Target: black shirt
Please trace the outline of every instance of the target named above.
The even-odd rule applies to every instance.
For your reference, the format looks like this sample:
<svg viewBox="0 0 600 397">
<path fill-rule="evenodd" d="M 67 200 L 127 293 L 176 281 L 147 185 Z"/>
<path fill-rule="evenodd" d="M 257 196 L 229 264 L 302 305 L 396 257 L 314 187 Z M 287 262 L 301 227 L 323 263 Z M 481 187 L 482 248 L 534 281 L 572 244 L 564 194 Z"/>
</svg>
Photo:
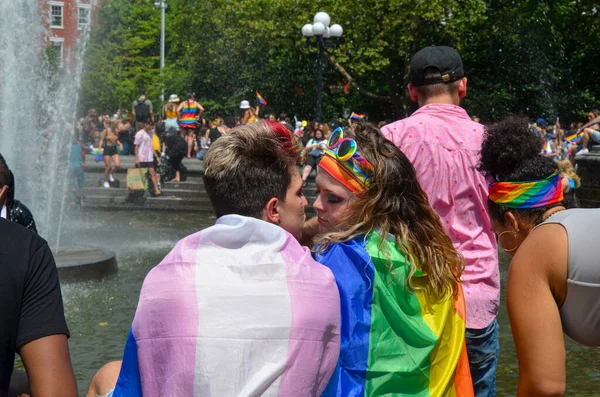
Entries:
<svg viewBox="0 0 600 397">
<path fill-rule="evenodd" d="M 222 136 L 222 135 L 218 128 L 216 127 L 212 128 L 211 128 L 209 132 L 209 138 L 211 142 L 211 144 L 215 142 L 216 140 Z"/>
<path fill-rule="evenodd" d="M 6 395 L 14 363 L 15 355 L 23 345 L 40 338 L 53 335 L 61 334 L 70 335 L 66 324 L 58 275 L 54 259 L 46 241 L 30 230 L 4 219 L 0 219 L 0 396 Z"/>
</svg>

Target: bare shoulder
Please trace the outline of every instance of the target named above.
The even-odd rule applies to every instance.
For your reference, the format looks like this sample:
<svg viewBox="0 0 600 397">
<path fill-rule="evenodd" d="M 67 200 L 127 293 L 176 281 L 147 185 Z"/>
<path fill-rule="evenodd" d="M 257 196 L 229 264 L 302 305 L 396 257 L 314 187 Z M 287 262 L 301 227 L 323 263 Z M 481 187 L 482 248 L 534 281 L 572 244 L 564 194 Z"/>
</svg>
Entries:
<svg viewBox="0 0 600 397">
<path fill-rule="evenodd" d="M 509 273 L 514 277 L 539 277 L 545 279 L 549 284 L 555 298 L 559 304 L 563 302 L 566 291 L 566 285 L 568 265 L 568 236 L 567 232 L 563 226 L 559 224 L 545 224 L 538 227 L 532 231 L 519 248 L 513 259 Z"/>
</svg>

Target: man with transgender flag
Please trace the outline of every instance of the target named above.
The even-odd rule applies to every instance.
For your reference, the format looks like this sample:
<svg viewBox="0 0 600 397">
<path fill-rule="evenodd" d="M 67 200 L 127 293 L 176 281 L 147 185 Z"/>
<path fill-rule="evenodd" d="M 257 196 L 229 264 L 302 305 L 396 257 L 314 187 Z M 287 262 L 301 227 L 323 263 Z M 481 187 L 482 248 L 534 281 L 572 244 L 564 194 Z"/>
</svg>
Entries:
<svg viewBox="0 0 600 397">
<path fill-rule="evenodd" d="M 263 121 L 239 127 L 214 143 L 205 158 L 204 185 L 217 216 L 215 225 L 182 239 L 160 264 L 151 270 L 143 284 L 137 309 L 127 340 L 122 364 L 116 387 L 109 395 L 157 397 L 161 396 L 320 396 L 336 367 L 340 346 L 340 298 L 332 272 L 312 259 L 310 251 L 299 244 L 305 220 L 306 200 L 302 194 L 301 179 L 295 167 L 295 150 L 289 131 L 279 123 Z"/>
</svg>

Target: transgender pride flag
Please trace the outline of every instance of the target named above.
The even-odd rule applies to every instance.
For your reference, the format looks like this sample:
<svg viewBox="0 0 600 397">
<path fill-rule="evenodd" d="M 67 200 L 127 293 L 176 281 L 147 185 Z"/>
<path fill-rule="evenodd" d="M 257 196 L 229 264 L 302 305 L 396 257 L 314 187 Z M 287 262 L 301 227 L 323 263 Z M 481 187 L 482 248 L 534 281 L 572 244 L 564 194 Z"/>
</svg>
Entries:
<svg viewBox="0 0 600 397">
<path fill-rule="evenodd" d="M 317 396 L 323 391 L 335 368 L 339 352 L 340 324 L 340 307 L 339 294 L 331 271 L 313 260 L 309 250 L 300 246 L 294 238 L 278 226 L 252 218 L 230 215 L 219 218 L 214 226 L 184 238 L 146 278 L 141 291 L 139 303 L 127 341 L 121 370 L 114 396 L 142 396 L 146 397 L 181 396 Z"/>
</svg>

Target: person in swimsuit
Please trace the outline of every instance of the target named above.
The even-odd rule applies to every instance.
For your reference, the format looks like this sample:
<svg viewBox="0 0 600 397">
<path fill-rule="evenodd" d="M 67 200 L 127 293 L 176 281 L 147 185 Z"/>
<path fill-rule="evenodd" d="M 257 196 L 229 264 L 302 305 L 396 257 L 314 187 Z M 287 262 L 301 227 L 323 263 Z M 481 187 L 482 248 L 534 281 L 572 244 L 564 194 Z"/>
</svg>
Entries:
<svg viewBox="0 0 600 397">
<path fill-rule="evenodd" d="M 104 182 L 103 186 L 106 188 L 110 188 L 110 183 L 115 181 L 113 174 L 120 166 L 120 162 L 119 151 L 123 151 L 123 147 L 120 141 L 117 132 L 117 121 L 110 121 L 105 124 L 105 130 L 102 132 L 100 140 L 103 148 L 103 157 L 105 165 L 104 178 Z M 111 160 L 113 164 L 111 169 Z"/>
<path fill-rule="evenodd" d="M 339 128 L 332 132 L 321 160 L 316 180 L 318 195 L 313 206 L 317 212 L 321 237 L 317 237 L 318 246 L 316 260 L 332 270 L 340 292 L 342 326 L 340 356 L 336 370 L 322 396 L 473 396 L 473 387 L 466 347 L 465 301 L 460 280 L 464 261 L 445 232 L 439 217 L 428 203 L 426 195 L 420 186 L 414 169 L 405 155 L 372 124 L 359 122 L 353 124 L 354 138 L 348 137 L 350 131 Z"/>
<path fill-rule="evenodd" d="M 565 367 L 566 356 L 563 332 L 578 343 L 589 346 L 600 346 L 600 268 L 595 250 L 600 222 L 600 209 L 571 209 L 565 199 L 561 173 L 554 161 L 540 154 L 538 141 L 527 127 L 527 120 L 510 117 L 489 127 L 482 143 L 480 169 L 490 180 L 488 204 L 492 228 L 497 236 L 498 244 L 512 259 L 508 273 L 506 296 L 509 318 L 516 347 L 519 367 L 518 396 L 559 396 L 565 393 L 566 382 Z"/>
</svg>

